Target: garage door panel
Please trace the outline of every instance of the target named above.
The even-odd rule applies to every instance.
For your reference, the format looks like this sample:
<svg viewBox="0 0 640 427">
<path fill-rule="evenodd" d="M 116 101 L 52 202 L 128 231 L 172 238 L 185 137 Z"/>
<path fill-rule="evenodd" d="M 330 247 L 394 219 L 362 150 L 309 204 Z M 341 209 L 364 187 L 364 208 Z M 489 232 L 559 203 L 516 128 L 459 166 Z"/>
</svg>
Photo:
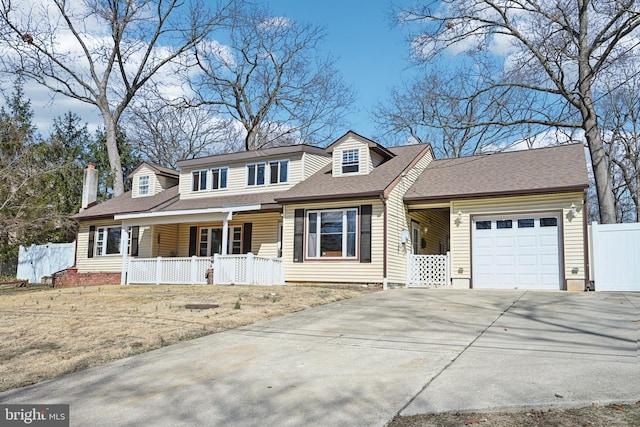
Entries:
<svg viewBox="0 0 640 427">
<path fill-rule="evenodd" d="M 525 286 L 533 286 L 537 284 L 538 280 L 538 276 L 534 273 L 529 273 L 531 274 L 519 274 L 517 278 L 517 282 L 516 282 L 518 287 Z"/>
<path fill-rule="evenodd" d="M 554 235 L 540 235 L 540 238 L 539 245 L 545 247 L 543 246 L 548 246 L 552 247 L 557 248 L 558 244 L 558 242 L 557 233 Z"/>
<path fill-rule="evenodd" d="M 519 236 L 517 240 L 517 246 L 520 248 L 528 248 L 535 247 L 537 244 L 537 240 L 535 235 L 531 236 Z"/>
<path fill-rule="evenodd" d="M 528 289 L 560 289 L 560 271 L 559 226 L 540 227 L 540 216 L 528 216 L 520 218 L 511 218 L 512 228 L 497 228 L 496 223 L 500 222 L 503 226 L 509 222 L 509 218 L 482 218 L 477 221 L 483 221 L 484 225 L 491 221 L 491 227 L 477 230 L 475 225 L 472 229 L 473 249 L 472 260 L 472 268 L 473 284 L 475 288 Z M 545 214 L 544 218 L 549 218 L 554 216 Z"/>
<path fill-rule="evenodd" d="M 501 248 L 499 247 L 506 248 L 510 248 L 514 246 L 514 238 L 512 237 L 497 237 L 496 240 L 496 247 Z"/>
</svg>

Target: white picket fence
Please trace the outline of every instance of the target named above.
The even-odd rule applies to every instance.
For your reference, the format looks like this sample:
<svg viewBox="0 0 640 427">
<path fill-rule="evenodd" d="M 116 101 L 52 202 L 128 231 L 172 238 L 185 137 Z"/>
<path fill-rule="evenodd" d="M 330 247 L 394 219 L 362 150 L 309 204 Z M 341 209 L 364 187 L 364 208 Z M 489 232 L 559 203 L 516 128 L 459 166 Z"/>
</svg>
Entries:
<svg viewBox="0 0 640 427">
<path fill-rule="evenodd" d="M 450 276 L 450 259 L 449 252 L 445 255 L 415 255 L 411 254 L 407 255 L 407 287 L 447 286 L 451 285 Z"/>
<path fill-rule="evenodd" d="M 611 224 L 603 225 L 594 222 L 590 227 L 590 240 L 591 278 L 594 282 L 596 291 L 640 291 L 640 223 Z"/>
<path fill-rule="evenodd" d="M 209 257 L 177 257 L 165 258 L 161 257 L 153 258 L 132 258 L 128 260 L 126 284 L 207 284 L 207 271 L 213 267 L 214 272 L 213 283 L 223 285 L 284 285 L 284 265 L 281 259 L 275 258 L 259 257 L 250 253 L 245 255 L 215 255 L 213 260 Z"/>
<path fill-rule="evenodd" d="M 31 283 L 41 283 L 43 277 L 51 276 L 54 273 L 73 266 L 75 262 L 75 242 L 69 243 L 51 243 L 44 245 L 32 245 L 29 247 L 20 246 L 19 251 L 17 271 L 16 275 L 18 279 L 27 280 Z"/>
</svg>

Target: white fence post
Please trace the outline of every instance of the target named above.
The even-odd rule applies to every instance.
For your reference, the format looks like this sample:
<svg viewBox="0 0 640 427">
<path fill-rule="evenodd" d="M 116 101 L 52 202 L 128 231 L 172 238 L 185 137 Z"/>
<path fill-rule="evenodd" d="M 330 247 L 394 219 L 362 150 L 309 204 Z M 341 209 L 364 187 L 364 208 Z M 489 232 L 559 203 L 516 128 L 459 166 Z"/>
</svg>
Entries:
<svg viewBox="0 0 640 427">
<path fill-rule="evenodd" d="M 446 281 L 445 285 L 450 287 L 451 283 L 451 258 L 450 253 L 451 252 L 447 251 L 446 256 L 446 274 L 445 272 Z"/>
<path fill-rule="evenodd" d="M 194 254 L 191 259 L 191 265 L 190 263 L 191 269 L 190 280 L 190 284 L 195 284 L 198 282 L 197 277 L 198 272 L 197 269 L 197 258 Z"/>
<path fill-rule="evenodd" d="M 221 282 L 220 280 L 221 274 L 220 267 L 219 254 L 215 253 L 213 258 L 214 258 L 213 268 L 214 272 L 214 275 L 213 284 L 217 284 Z"/>
<path fill-rule="evenodd" d="M 162 257 L 157 257 L 156 268 L 156 284 L 158 284 L 162 283 Z"/>
<path fill-rule="evenodd" d="M 248 254 L 247 252 L 246 269 L 246 285 L 250 285 L 254 284 L 255 270 L 255 260 L 254 256 L 250 251 Z"/>
</svg>

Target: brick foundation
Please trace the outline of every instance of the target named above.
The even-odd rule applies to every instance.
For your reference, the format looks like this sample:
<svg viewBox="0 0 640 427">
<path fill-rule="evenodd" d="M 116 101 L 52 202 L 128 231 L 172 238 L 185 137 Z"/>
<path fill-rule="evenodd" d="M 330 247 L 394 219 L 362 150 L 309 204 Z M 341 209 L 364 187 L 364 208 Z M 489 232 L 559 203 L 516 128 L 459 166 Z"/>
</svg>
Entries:
<svg viewBox="0 0 640 427">
<path fill-rule="evenodd" d="M 86 273 L 75 273 L 72 271 L 67 270 L 67 271 L 56 274 L 53 279 L 53 287 L 67 287 L 90 286 L 119 285 L 121 282 L 121 273 L 104 272 Z"/>
</svg>

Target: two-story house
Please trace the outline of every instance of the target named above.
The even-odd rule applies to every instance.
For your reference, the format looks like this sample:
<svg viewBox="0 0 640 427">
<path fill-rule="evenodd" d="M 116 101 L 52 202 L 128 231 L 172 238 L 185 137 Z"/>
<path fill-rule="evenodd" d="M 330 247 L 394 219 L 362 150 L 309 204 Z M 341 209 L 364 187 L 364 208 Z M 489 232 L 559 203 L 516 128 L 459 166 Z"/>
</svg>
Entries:
<svg viewBox="0 0 640 427">
<path fill-rule="evenodd" d="M 100 204 L 88 206 L 75 216 L 79 223 L 76 260 L 77 276 L 67 281 L 110 283 L 206 283 L 206 272 L 213 266 L 215 283 L 262 283 L 437 284 L 460 287 L 525 287 L 533 289 L 583 289 L 588 279 L 584 208 L 587 179 L 584 152 L 579 144 L 560 147 L 450 160 L 434 160 L 430 145 L 420 144 L 388 148 L 350 131 L 325 149 L 306 145 L 270 148 L 180 161 L 179 172 L 144 163 L 132 173 L 133 191 Z M 438 260 L 419 256 L 444 256 L 442 280 L 427 279 Z"/>
</svg>

